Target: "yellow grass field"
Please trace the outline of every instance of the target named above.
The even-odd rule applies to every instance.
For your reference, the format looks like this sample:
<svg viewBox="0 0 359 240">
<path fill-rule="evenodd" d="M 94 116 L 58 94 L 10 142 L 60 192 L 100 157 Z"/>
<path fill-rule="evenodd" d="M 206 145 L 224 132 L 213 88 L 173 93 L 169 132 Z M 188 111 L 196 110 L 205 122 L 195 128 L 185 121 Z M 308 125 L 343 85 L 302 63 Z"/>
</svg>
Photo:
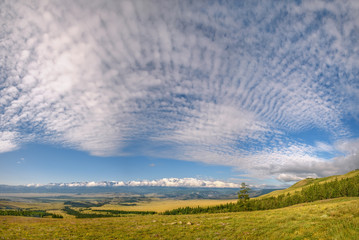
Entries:
<svg viewBox="0 0 359 240">
<path fill-rule="evenodd" d="M 235 203 L 239 199 L 217 200 L 204 199 L 202 200 L 183 200 L 163 199 L 154 199 L 149 202 L 141 202 L 134 206 L 129 206 L 117 205 L 107 204 L 100 207 L 93 207 L 90 209 L 97 210 L 115 210 L 138 211 L 150 211 L 163 212 L 167 210 L 171 210 L 176 208 L 189 206 L 190 207 L 195 207 L 200 206 L 202 207 L 213 206 L 221 204 L 225 204 L 231 202 Z"/>
</svg>

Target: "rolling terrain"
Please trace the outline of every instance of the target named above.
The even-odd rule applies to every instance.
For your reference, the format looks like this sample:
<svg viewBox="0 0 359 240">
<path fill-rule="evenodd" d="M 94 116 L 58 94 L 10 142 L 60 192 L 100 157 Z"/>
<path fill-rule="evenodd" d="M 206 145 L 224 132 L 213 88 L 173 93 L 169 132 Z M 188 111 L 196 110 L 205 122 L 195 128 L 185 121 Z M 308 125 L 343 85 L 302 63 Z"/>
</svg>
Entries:
<svg viewBox="0 0 359 240">
<path fill-rule="evenodd" d="M 230 213 L 183 215 L 170 216 L 164 215 L 134 215 L 125 217 L 81 219 L 71 218 L 58 219 L 4 216 L 0 216 L 0 239 L 344 239 L 359 239 L 359 198 L 339 198 L 337 199 L 327 200 L 303 204 L 280 209 L 262 211 Z"/>
<path fill-rule="evenodd" d="M 140 196 L 127 196 L 93 195 L 68 196 L 52 194 L 47 196 L 34 194 L 30 197 L 21 199 L 19 195 L 13 195 L 14 199 L 0 199 L 0 208 L 6 209 L 44 210 L 49 213 L 61 215 L 65 218 L 57 219 L 48 216 L 42 217 L 0 216 L 0 239 L 359 239 L 359 197 L 339 197 L 315 201 L 311 201 L 275 209 L 256 211 L 249 210 L 237 212 L 167 215 L 162 215 L 164 211 L 186 206 L 193 207 L 199 206 L 203 208 L 231 202 L 235 204 L 237 200 L 228 200 L 198 199 L 186 200 L 157 198 L 152 195 Z M 284 190 L 278 190 L 254 199 L 253 201 L 278 198 L 289 195 L 294 196 L 302 191 L 308 194 L 308 189 L 314 189 L 319 186 L 329 186 L 334 182 L 356 181 L 359 175 L 359 170 L 342 175 L 315 179 L 305 179 Z M 80 214 L 83 218 L 75 214 Z"/>
</svg>

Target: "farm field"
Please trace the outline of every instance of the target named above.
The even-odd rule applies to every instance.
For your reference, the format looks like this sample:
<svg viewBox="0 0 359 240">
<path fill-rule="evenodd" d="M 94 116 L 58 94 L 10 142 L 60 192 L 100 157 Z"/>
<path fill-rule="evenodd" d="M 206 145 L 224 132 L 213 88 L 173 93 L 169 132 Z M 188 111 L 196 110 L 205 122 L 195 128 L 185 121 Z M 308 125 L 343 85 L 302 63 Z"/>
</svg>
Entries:
<svg viewBox="0 0 359 240">
<path fill-rule="evenodd" d="M 59 219 L 6 216 L 0 216 L 0 239 L 359 239 L 359 198 L 340 198 L 338 199 L 326 200 L 292 206 L 286 208 L 263 211 L 211 214 L 185 215 L 168 216 L 164 215 L 129 215 L 124 217 L 108 218 L 82 219 L 69 218 Z"/>
</svg>

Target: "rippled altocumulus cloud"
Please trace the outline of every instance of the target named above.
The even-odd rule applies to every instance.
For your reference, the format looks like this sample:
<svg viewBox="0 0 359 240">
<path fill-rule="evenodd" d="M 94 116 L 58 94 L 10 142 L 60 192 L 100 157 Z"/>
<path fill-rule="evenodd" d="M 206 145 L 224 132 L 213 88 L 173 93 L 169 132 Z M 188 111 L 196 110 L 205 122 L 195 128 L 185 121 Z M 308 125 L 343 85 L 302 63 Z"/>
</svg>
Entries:
<svg viewBox="0 0 359 240">
<path fill-rule="evenodd" d="M 1 3 L 0 60 L 0 152 L 12 151 L 27 142 L 47 142 L 85 151 L 98 156 L 140 154 L 227 165 L 267 175 L 303 177 L 305 175 L 344 171 L 345 161 L 358 165 L 357 156 L 350 153 L 330 161 L 317 156 L 315 147 L 292 138 L 290 134 L 317 129 L 329 133 L 333 142 L 353 137 L 350 129 L 343 120 L 346 115 L 358 120 L 358 113 L 359 33 L 359 7 L 356 1 L 334 1 L 327 3 L 320 1 L 285 2 L 269 1 L 245 1 L 222 4 L 217 2 L 187 1 L 24 1 L 6 1 Z"/>
</svg>

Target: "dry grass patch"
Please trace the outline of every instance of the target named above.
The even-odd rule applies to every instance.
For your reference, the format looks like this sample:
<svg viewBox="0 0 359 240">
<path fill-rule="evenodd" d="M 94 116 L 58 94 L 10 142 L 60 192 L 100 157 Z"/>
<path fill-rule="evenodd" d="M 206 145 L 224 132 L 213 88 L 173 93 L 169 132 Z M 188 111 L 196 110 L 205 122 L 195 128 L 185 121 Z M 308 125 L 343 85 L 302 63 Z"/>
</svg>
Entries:
<svg viewBox="0 0 359 240">
<path fill-rule="evenodd" d="M 128 206 L 111 204 L 107 204 L 100 207 L 93 207 L 90 209 L 97 210 L 113 210 L 136 211 L 152 211 L 161 212 L 187 206 L 194 207 L 200 206 L 202 207 L 213 206 L 221 204 L 231 203 L 235 203 L 239 200 L 235 199 L 223 200 L 212 200 L 208 199 L 198 200 L 184 200 L 162 199 L 155 200 L 148 202 L 138 202 L 133 206 Z"/>
</svg>

